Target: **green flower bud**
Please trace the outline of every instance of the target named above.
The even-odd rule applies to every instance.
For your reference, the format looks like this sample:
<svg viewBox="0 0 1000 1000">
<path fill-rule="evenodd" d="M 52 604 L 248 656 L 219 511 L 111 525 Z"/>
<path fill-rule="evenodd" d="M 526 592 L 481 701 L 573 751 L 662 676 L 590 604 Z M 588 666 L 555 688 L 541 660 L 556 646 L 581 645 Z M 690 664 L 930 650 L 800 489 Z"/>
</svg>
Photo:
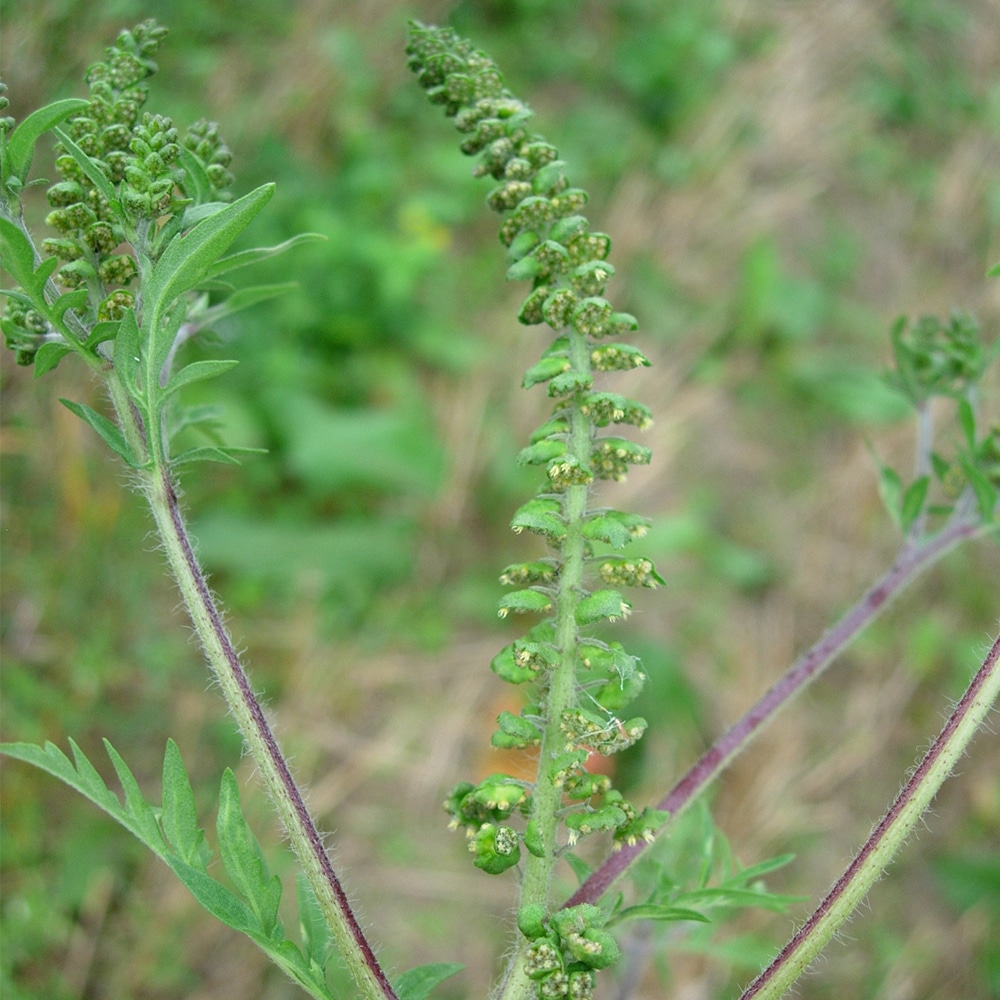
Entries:
<svg viewBox="0 0 1000 1000">
<path fill-rule="evenodd" d="M 531 819 L 527 824 L 523 838 L 524 844 L 529 853 L 538 858 L 545 858 L 545 850 L 540 831 L 540 825 L 537 819 Z M 531 934 L 521 926 L 521 919 L 519 913 L 518 926 L 529 940 L 536 940 L 541 934 Z M 530 913 L 526 921 L 533 931 L 537 925 L 529 923 Z M 542 915 L 544 918 L 544 907 L 542 907 Z M 531 913 L 537 913 L 536 909 Z M 540 907 L 541 904 L 534 904 Z"/>
<path fill-rule="evenodd" d="M 593 473 L 573 455 L 565 455 L 561 459 L 551 462 L 546 470 L 551 486 L 557 490 L 562 490 L 572 486 L 587 485 L 593 481 Z"/>
<path fill-rule="evenodd" d="M 565 522 L 562 516 L 562 506 L 559 500 L 547 498 L 536 498 L 519 507 L 511 521 L 511 526 L 516 534 L 526 529 L 545 536 L 555 541 L 565 536 Z"/>
<path fill-rule="evenodd" d="M 63 208 L 82 201 L 85 197 L 85 192 L 81 184 L 75 181 L 65 181 L 53 184 L 48 188 L 46 194 L 50 205 L 54 208 Z"/>
<path fill-rule="evenodd" d="M 547 935 L 546 922 L 547 914 L 545 906 L 540 903 L 523 905 L 518 911 L 516 920 L 518 929 L 528 940 L 534 941 Z M 527 844 L 527 836 L 524 840 Z"/>
<path fill-rule="evenodd" d="M 102 301 L 98 308 L 98 318 L 100 322 L 121 320 L 127 310 L 134 307 L 134 296 L 130 292 L 120 289 L 113 292 Z"/>
<path fill-rule="evenodd" d="M 595 296 L 602 293 L 607 282 L 615 273 L 614 268 L 606 262 L 590 260 L 586 263 L 580 265 L 571 271 L 570 280 L 574 290 L 582 296 Z"/>
<path fill-rule="evenodd" d="M 512 828 L 505 826 L 496 827 L 492 824 L 484 823 L 469 846 L 474 855 L 474 865 L 490 874 L 500 874 L 517 864 L 520 859 L 520 851 L 517 834 Z"/>
<path fill-rule="evenodd" d="M 582 300 L 575 309 L 572 316 L 572 323 L 575 329 L 582 335 L 590 337 L 603 337 L 607 331 L 607 326 L 613 311 L 611 304 L 605 299 L 597 297 L 589 297 Z"/>
<path fill-rule="evenodd" d="M 564 456 L 567 450 L 566 441 L 548 438 L 522 449 L 517 456 L 517 465 L 542 465 Z"/>
<path fill-rule="evenodd" d="M 501 773 L 494 773 L 480 783 L 470 794 L 471 800 L 483 806 L 498 818 L 507 817 L 525 798 L 527 793 L 523 785 Z"/>
<path fill-rule="evenodd" d="M 127 254 L 111 256 L 102 261 L 98 268 L 98 274 L 105 285 L 126 284 L 137 275 L 138 269 L 135 260 Z"/>
<path fill-rule="evenodd" d="M 500 577 L 500 584 L 525 586 L 536 583 L 550 584 L 556 579 L 556 568 L 553 563 L 546 561 L 533 561 L 533 562 L 514 564 L 507 566 Z"/>
<path fill-rule="evenodd" d="M 525 300 L 518 315 L 518 321 L 525 325 L 535 325 L 543 322 L 544 318 L 542 311 L 542 307 L 549 293 L 549 287 L 545 285 L 538 285 Z"/>
<path fill-rule="evenodd" d="M 606 260 L 611 248 L 611 240 L 606 234 L 581 232 L 565 242 L 572 262 L 577 263 Z"/>
<path fill-rule="evenodd" d="M 555 398 L 572 395 L 590 389 L 593 383 L 593 378 L 589 373 L 574 371 L 568 371 L 550 380 L 547 392 L 549 396 Z"/>
<path fill-rule="evenodd" d="M 626 479 L 628 464 L 648 464 L 651 459 L 651 449 L 622 438 L 613 437 L 599 440 L 591 454 L 591 462 L 595 475 L 599 478 L 620 481 Z"/>
<path fill-rule="evenodd" d="M 559 661 L 559 653 L 551 643 L 545 642 L 538 642 L 526 639 L 518 639 L 512 645 L 514 663 L 520 667 L 526 667 L 533 671 L 546 670 L 555 667 Z"/>
<path fill-rule="evenodd" d="M 514 646 L 510 645 L 501 650 L 491 661 L 490 668 L 496 675 L 506 682 L 514 684 L 520 684 L 535 680 L 537 676 L 537 672 L 532 666 L 519 664 L 515 659 Z"/>
<path fill-rule="evenodd" d="M 552 608 L 552 602 L 549 596 L 536 590 L 523 589 L 504 596 L 498 604 L 498 617 L 505 618 L 510 613 L 548 613 Z"/>
<path fill-rule="evenodd" d="M 607 589 L 597 591 L 580 601 L 576 609 L 575 616 L 579 625 L 589 625 L 604 620 L 613 622 L 625 617 L 630 613 L 631 607 L 616 590 Z"/>
<path fill-rule="evenodd" d="M 538 744 L 541 739 L 541 732 L 538 726 L 529 720 L 506 711 L 499 714 L 497 721 L 500 734 L 516 739 L 519 746 L 524 747 Z"/>
<path fill-rule="evenodd" d="M 615 558 L 602 561 L 599 569 L 599 573 L 603 582 L 615 586 L 640 586 L 650 588 L 655 588 L 665 582 L 656 571 L 651 561 L 644 558 L 635 559 Z"/>
<path fill-rule="evenodd" d="M 546 299 L 542 307 L 542 314 L 547 324 L 557 330 L 567 326 L 570 322 L 577 303 L 577 297 L 574 291 L 568 288 L 563 288 L 556 291 Z"/>
<path fill-rule="evenodd" d="M 70 239 L 49 238 L 42 241 L 42 248 L 48 256 L 55 256 L 64 261 L 71 261 L 80 258 L 83 253 L 78 241 Z"/>
<path fill-rule="evenodd" d="M 524 969 L 527 976 L 534 980 L 541 980 L 563 969 L 563 963 L 562 956 L 549 940 L 539 940 L 527 951 L 524 962 Z"/>
<path fill-rule="evenodd" d="M 608 344 L 593 348 L 591 355 L 591 364 L 595 371 L 607 371 L 630 370 L 634 368 L 650 366 L 651 362 L 636 348 L 626 344 Z"/>
<path fill-rule="evenodd" d="M 555 354 L 543 358 L 526 371 L 522 381 L 522 387 L 526 389 L 538 384 L 549 380 L 568 371 L 571 366 L 569 359 L 564 355 Z"/>
</svg>

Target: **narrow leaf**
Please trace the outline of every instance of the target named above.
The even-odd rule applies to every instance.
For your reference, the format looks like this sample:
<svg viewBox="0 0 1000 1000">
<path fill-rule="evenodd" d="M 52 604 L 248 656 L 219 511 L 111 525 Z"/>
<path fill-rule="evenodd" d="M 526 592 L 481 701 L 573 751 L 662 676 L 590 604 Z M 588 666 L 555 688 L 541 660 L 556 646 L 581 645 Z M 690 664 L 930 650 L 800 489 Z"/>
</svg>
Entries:
<svg viewBox="0 0 1000 1000">
<path fill-rule="evenodd" d="M 162 775 L 162 809 L 161 820 L 164 833 L 175 852 L 188 864 L 203 871 L 208 860 L 203 831 L 199 828 L 195 803 L 190 781 L 175 742 L 169 738 L 164 757 Z"/>
<path fill-rule="evenodd" d="M 624 909 L 615 914 L 615 923 L 620 923 L 630 920 L 681 921 L 693 921 L 705 923 L 710 923 L 711 919 L 699 911 L 683 907 L 648 903 L 631 906 Z"/>
<path fill-rule="evenodd" d="M 55 368 L 64 356 L 73 352 L 73 348 L 64 342 L 50 341 L 41 345 L 35 355 L 34 362 L 34 374 L 36 378 Z"/>
<path fill-rule="evenodd" d="M 960 455 L 959 459 L 968 481 L 975 495 L 980 515 L 985 523 L 990 523 L 993 519 L 998 497 L 998 491 L 975 463 L 967 455 Z"/>
<path fill-rule="evenodd" d="M 14 222 L 0 215 L 0 263 L 31 298 L 33 305 L 42 310 L 48 310 L 44 297 L 44 279 L 50 275 L 53 268 L 58 265 L 58 260 L 51 258 L 52 263 L 44 265 L 48 268 L 48 273 L 43 273 L 40 281 L 36 270 L 34 249 L 28 237 Z"/>
<path fill-rule="evenodd" d="M 155 265 L 145 290 L 154 331 L 160 324 L 160 319 L 176 298 L 205 279 L 209 269 L 251 222 L 273 195 L 275 185 L 269 184 L 258 188 L 199 222 L 186 233 L 172 239 Z"/>
<path fill-rule="evenodd" d="M 30 169 L 36 142 L 45 133 L 74 113 L 85 109 L 90 104 L 87 100 L 76 98 L 70 98 L 54 102 L 31 113 L 20 122 L 11 134 L 7 144 L 7 155 L 10 172 L 23 183 Z"/>
<path fill-rule="evenodd" d="M 110 448 L 124 460 L 130 467 L 137 468 L 142 465 L 131 451 L 120 429 L 112 422 L 86 405 L 60 398 L 60 402 L 94 429 Z"/>
<path fill-rule="evenodd" d="M 896 524 L 902 526 L 901 512 L 903 488 L 901 479 L 894 469 L 885 465 L 880 465 L 879 476 L 879 493 L 886 510 Z"/>
<path fill-rule="evenodd" d="M 219 259 L 207 270 L 206 278 L 213 278 L 239 268 L 244 267 L 283 253 L 296 246 L 316 242 L 325 241 L 326 237 L 317 233 L 302 233 L 274 246 L 249 249 Z"/>
<path fill-rule="evenodd" d="M 264 934 L 268 936 L 280 929 L 277 918 L 282 888 L 280 880 L 267 872 L 255 840 L 242 814 L 238 785 L 232 771 L 227 768 L 221 781 L 217 828 L 219 849 L 227 875 L 255 914 Z"/>
<path fill-rule="evenodd" d="M 202 204 L 212 199 L 214 191 L 213 186 L 201 161 L 188 149 L 180 146 L 179 153 L 180 163 L 184 170 L 187 182 L 185 186 L 187 196 L 193 198 L 196 204 Z"/>
<path fill-rule="evenodd" d="M 128 308 L 121 319 L 113 350 L 113 363 L 120 381 L 134 402 L 141 402 L 143 398 L 140 377 L 141 337 L 134 311 Z"/>
<path fill-rule="evenodd" d="M 968 399 L 963 398 L 959 400 L 957 408 L 957 418 L 966 441 L 967 447 L 971 450 L 975 449 L 976 437 L 976 422 L 975 413 L 972 405 Z"/>
<path fill-rule="evenodd" d="M 237 466 L 241 464 L 236 456 L 245 455 L 267 454 L 267 449 L 262 448 L 219 446 L 200 446 L 187 450 L 170 459 L 173 467 L 200 461 L 212 461 Z"/>
<path fill-rule="evenodd" d="M 171 377 L 160 398 L 165 399 L 185 386 L 197 382 L 217 377 L 232 369 L 239 363 L 235 360 L 203 360 L 188 365 L 178 371 Z"/>
<path fill-rule="evenodd" d="M 393 984 L 398 1000 L 424 1000 L 437 985 L 462 970 L 464 965 L 457 963 L 429 963 L 415 968 L 401 974 Z"/>
<path fill-rule="evenodd" d="M 902 497 L 900 513 L 901 525 L 904 531 L 908 530 L 923 510 L 930 484 L 930 476 L 924 475 L 913 481 L 906 489 Z"/>
<path fill-rule="evenodd" d="M 305 876 L 300 872 L 296 878 L 299 924 L 302 943 L 306 958 L 321 968 L 325 968 L 334 950 L 334 943 L 328 926 L 313 890 Z"/>
<path fill-rule="evenodd" d="M 165 857 L 168 851 L 168 846 L 158 823 L 154 809 L 145 799 L 134 775 L 118 752 L 106 738 L 103 745 L 113 765 L 125 795 L 125 814 L 132 822 L 120 821 L 140 840 L 161 857 Z"/>
<path fill-rule="evenodd" d="M 87 176 L 98 192 L 107 202 L 110 210 L 120 220 L 124 218 L 124 212 L 111 181 L 98 162 L 83 151 L 65 131 L 59 128 L 54 129 L 61 143 Z"/>
</svg>

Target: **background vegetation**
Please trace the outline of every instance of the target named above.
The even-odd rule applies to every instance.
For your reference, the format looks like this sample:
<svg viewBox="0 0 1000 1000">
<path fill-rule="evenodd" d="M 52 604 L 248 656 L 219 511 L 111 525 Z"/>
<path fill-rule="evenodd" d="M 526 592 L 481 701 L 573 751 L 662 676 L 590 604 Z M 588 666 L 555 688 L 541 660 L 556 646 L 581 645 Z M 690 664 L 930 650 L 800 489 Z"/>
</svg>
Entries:
<svg viewBox="0 0 1000 1000">
<path fill-rule="evenodd" d="M 632 377 L 628 392 L 654 407 L 653 466 L 634 471 L 615 504 L 656 518 L 648 548 L 669 586 L 637 600 L 628 647 L 643 654 L 652 681 L 640 711 L 656 721 L 636 755 L 619 763 L 636 802 L 656 796 L 883 568 L 897 541 L 878 500 L 872 451 L 907 470 L 913 434 L 900 405 L 877 384 L 894 316 L 967 308 L 994 334 L 1000 324 L 999 286 L 982 275 L 1000 256 L 1000 11 L 992 0 L 891 0 L 782 4 L 751 0 L 531 0 L 393 3 L 16 0 L 3 9 L 0 65 L 17 118 L 53 97 L 82 94 L 82 72 L 122 28 L 153 15 L 171 28 L 149 106 L 183 121 L 214 117 L 234 150 L 239 192 L 274 178 L 279 192 L 251 235 L 259 245 L 312 229 L 328 239 L 275 262 L 272 280 L 298 279 L 300 290 L 217 331 L 241 366 L 221 383 L 227 437 L 271 452 L 236 469 L 197 465 L 183 483 L 201 550 L 321 821 L 336 832 L 338 858 L 393 968 L 438 959 L 468 964 L 444 996 L 482 996 L 501 942 L 512 887 L 474 870 L 439 805 L 458 779 L 498 769 L 485 744 L 504 688 L 486 669 L 510 629 L 495 618 L 498 572 L 529 544 L 506 530 L 510 514 L 534 484 L 512 461 L 547 402 L 515 387 L 539 347 L 513 318 L 523 289 L 505 290 L 495 224 L 446 124 L 407 75 L 402 51 L 406 18 L 451 22 L 489 52 L 593 197 L 588 215 L 615 240 L 616 303 L 641 318 L 640 345 L 656 365 Z M 241 750 L 184 627 L 138 502 L 97 438 L 55 401 L 97 394 L 71 363 L 38 385 L 5 351 L 2 363 L 3 738 L 79 742 L 90 755 L 107 735 L 154 789 L 166 735 L 176 738 L 206 798 Z M 712 796 L 712 814 L 742 862 L 796 850 L 776 889 L 817 897 L 862 840 L 974 667 L 997 618 L 998 550 L 988 543 L 955 553 L 919 584 L 731 770 Z M 11 762 L 3 767 L 2 988 L 5 998 L 279 998 L 296 993 L 244 939 L 210 922 L 167 871 L 91 807 L 39 773 Z M 809 1000 L 1000 997 L 1000 862 L 996 735 L 984 734 L 893 873 L 799 994 Z M 700 931 L 631 939 L 644 997 L 727 998 L 787 936 L 790 918 L 765 914 L 708 938 Z M 677 872 L 700 828 L 697 815 L 665 850 Z"/>
</svg>

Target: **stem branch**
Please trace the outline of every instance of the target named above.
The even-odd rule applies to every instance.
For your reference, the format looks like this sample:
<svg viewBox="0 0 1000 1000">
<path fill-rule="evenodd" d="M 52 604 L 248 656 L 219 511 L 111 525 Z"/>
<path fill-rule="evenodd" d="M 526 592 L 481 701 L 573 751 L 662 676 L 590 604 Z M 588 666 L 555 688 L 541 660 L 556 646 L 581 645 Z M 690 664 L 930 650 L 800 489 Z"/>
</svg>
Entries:
<svg viewBox="0 0 1000 1000">
<path fill-rule="evenodd" d="M 742 995 L 741 1000 L 778 1000 L 808 966 L 859 904 L 895 854 L 953 769 L 1000 694 L 1000 638 L 996 639 L 969 686 L 936 739 L 886 814 L 879 822 L 855 858 L 803 926 L 786 945 L 769 967 L 760 974 Z"/>
<path fill-rule="evenodd" d="M 674 819 L 723 771 L 728 764 L 778 713 L 797 694 L 820 675 L 846 646 L 920 573 L 961 542 L 987 530 L 978 520 L 954 519 L 933 538 L 921 544 L 906 544 L 894 563 L 848 612 L 793 664 L 787 672 L 734 724 L 717 740 L 657 804 L 655 808 L 668 811 Z M 615 852 L 597 868 L 567 901 L 566 908 L 586 902 L 595 903 L 648 845 L 644 840 Z"/>
</svg>

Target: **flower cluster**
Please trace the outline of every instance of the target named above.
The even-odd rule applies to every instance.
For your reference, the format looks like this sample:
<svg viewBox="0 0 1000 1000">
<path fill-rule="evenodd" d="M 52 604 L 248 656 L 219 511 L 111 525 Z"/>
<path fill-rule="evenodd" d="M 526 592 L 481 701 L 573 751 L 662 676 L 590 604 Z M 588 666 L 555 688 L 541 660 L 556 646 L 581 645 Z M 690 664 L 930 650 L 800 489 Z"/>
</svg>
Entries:
<svg viewBox="0 0 1000 1000">
<path fill-rule="evenodd" d="M 544 1000 L 566 997 L 570 1000 L 590 1000 L 594 993 L 595 971 L 613 965 L 620 956 L 620 949 L 612 936 L 604 927 L 604 916 L 597 906 L 582 904 L 546 917 L 543 908 L 533 905 L 522 906 L 517 915 L 518 928 L 531 943 L 524 962 L 526 975 L 538 983 L 538 996 Z"/>
<path fill-rule="evenodd" d="M 85 77 L 90 91 L 87 107 L 70 117 L 64 125 L 66 140 L 57 144 L 55 168 L 61 178 L 46 189 L 50 209 L 45 222 L 59 234 L 41 242 L 42 253 L 61 262 L 54 276 L 63 289 L 85 289 L 93 323 L 118 320 L 136 301 L 136 293 L 130 288 L 140 269 L 137 257 L 141 252 L 154 259 L 159 249 L 154 234 L 163 230 L 166 219 L 180 218 L 191 203 L 227 200 L 233 179 L 228 169 L 231 156 L 214 123 L 201 120 L 181 136 L 170 117 L 143 111 L 149 93 L 148 78 L 157 71 L 155 56 L 168 31 L 150 19 L 129 30 L 122 31 L 103 59 L 89 68 Z M 31 364 L 48 331 L 40 316 L 9 299 L 2 319 L 7 345 L 15 350 L 20 364 Z"/>
<path fill-rule="evenodd" d="M 608 830 L 618 845 L 650 837 L 665 815 L 634 809 L 602 774 L 587 769 L 590 756 L 612 754 L 636 743 L 645 729 L 644 719 L 620 719 L 615 712 L 639 693 L 645 678 L 637 661 L 619 646 L 585 634 L 591 627 L 623 618 L 632 610 L 616 586 L 653 587 L 663 582 L 648 558 L 600 555 L 600 546 L 620 549 L 645 533 L 648 522 L 637 515 L 590 505 L 595 480 L 623 480 L 631 466 L 649 463 L 650 449 L 620 436 L 600 433 L 611 424 L 647 428 L 652 419 L 647 406 L 593 385 L 598 373 L 630 370 L 650 364 L 638 349 L 617 339 L 637 329 L 635 317 L 615 309 L 604 290 L 616 271 L 608 261 L 610 237 L 592 230 L 583 214 L 587 193 L 571 186 L 556 149 L 528 129 L 532 112 L 507 90 L 495 64 L 450 30 L 414 25 L 410 34 L 409 63 L 432 102 L 441 104 L 463 136 L 462 151 L 479 157 L 473 173 L 497 181 L 486 200 L 502 217 L 500 239 L 507 248 L 507 279 L 532 282 L 518 317 L 524 325 L 545 325 L 553 331 L 550 345 L 524 375 L 523 386 L 545 385 L 555 410 L 517 457 L 520 464 L 540 466 L 546 475 L 539 494 L 515 512 L 512 529 L 537 535 L 551 548 L 546 557 L 506 567 L 500 581 L 515 588 L 500 601 L 499 615 L 538 614 L 548 617 L 499 653 L 490 667 L 511 684 L 534 683 L 534 694 L 519 716 L 503 712 L 491 742 L 498 748 L 542 747 L 538 778 L 533 785 L 495 774 L 477 786 L 463 782 L 445 803 L 454 825 L 466 828 L 480 868 L 500 872 L 516 864 L 506 821 L 519 812 L 527 821 L 522 840 L 530 859 L 551 856 L 553 846 L 539 833 L 543 820 L 535 806 L 544 786 L 553 790 L 568 847 L 581 835 Z M 544 906 L 531 926 L 527 974 L 539 983 L 539 997 L 591 996 L 594 970 L 613 962 L 618 947 L 596 922 L 598 914 L 566 911 L 543 919 Z M 569 663 L 574 678 L 570 700 L 558 702 L 553 677 Z"/>
</svg>

